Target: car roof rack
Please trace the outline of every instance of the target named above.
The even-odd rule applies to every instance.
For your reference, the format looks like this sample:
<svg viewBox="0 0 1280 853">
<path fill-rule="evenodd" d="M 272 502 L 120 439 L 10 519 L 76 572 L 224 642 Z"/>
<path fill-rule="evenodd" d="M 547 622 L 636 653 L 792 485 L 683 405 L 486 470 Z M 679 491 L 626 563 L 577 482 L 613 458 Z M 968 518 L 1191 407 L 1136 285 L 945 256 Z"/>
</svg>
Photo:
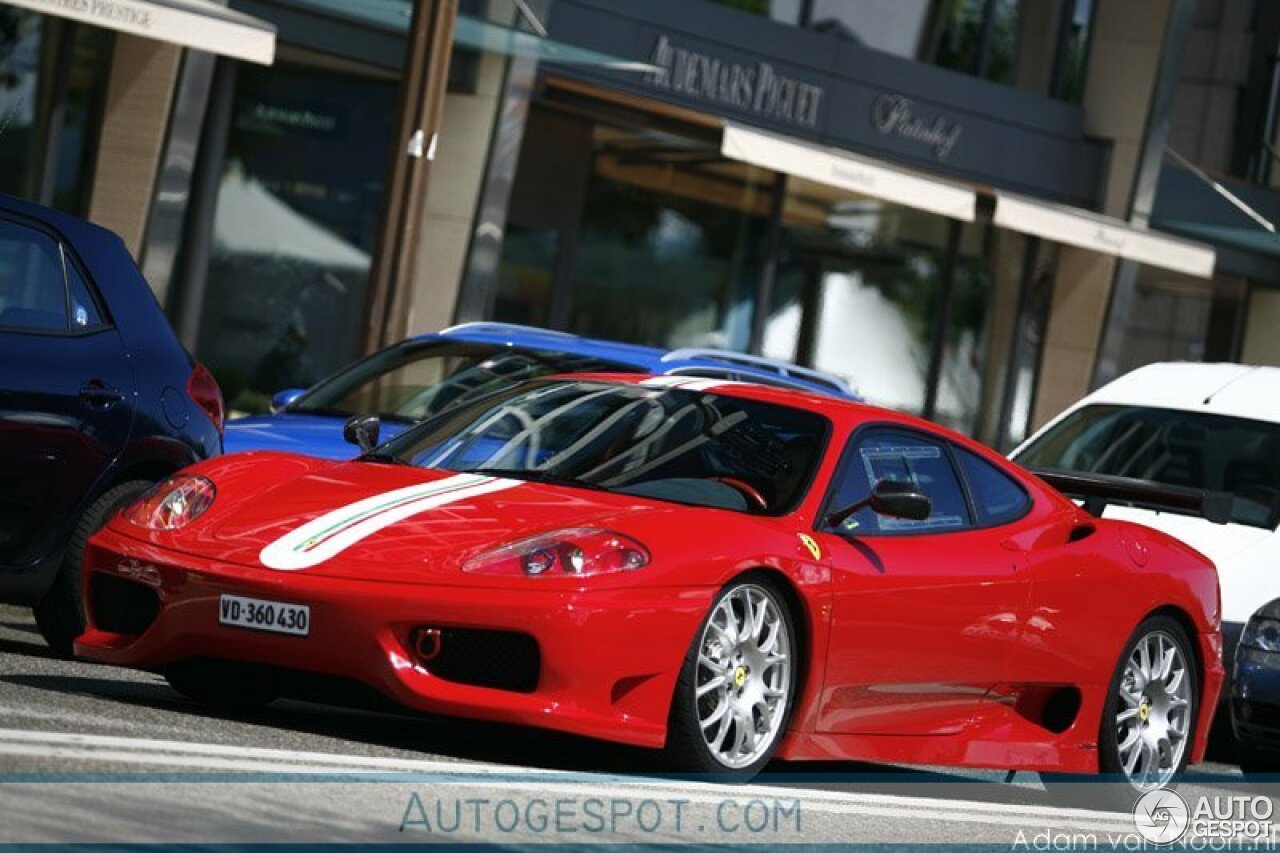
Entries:
<svg viewBox="0 0 1280 853">
<path fill-rule="evenodd" d="M 662 362 L 703 359 L 713 360 L 732 365 L 761 370 L 786 378 L 800 379 L 829 387 L 852 396 L 854 392 L 847 382 L 834 374 L 811 368 L 802 367 L 786 361 L 732 351 L 710 348 L 683 348 L 671 351 L 662 357 Z"/>
<path fill-rule="evenodd" d="M 566 332 L 525 325 L 488 321 L 474 321 L 454 325 L 441 330 L 438 334 L 446 335 L 457 332 L 522 333 L 530 333 L 563 338 L 578 338 L 579 336 Z"/>
</svg>

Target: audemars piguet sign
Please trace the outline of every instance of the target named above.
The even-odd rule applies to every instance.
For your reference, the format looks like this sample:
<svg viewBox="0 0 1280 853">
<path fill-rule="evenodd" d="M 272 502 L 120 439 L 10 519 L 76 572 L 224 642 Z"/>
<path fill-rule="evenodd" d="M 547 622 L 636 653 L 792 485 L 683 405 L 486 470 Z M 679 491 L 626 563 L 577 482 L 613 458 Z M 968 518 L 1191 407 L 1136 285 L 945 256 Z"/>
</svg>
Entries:
<svg viewBox="0 0 1280 853">
<path fill-rule="evenodd" d="M 875 130 L 882 135 L 894 136 L 928 148 L 936 159 L 943 161 L 949 157 L 963 132 L 963 126 L 940 116 L 924 116 L 919 114 L 914 103 L 905 96 L 894 93 L 886 93 L 874 98 L 871 109 L 871 123 Z"/>
<path fill-rule="evenodd" d="M 739 63 L 674 45 L 667 35 L 660 35 L 649 59 L 655 69 L 644 76 L 647 85 L 698 100 L 715 107 L 729 108 L 786 124 L 812 129 L 818 126 L 825 95 L 824 88 L 782 74 L 769 62 Z"/>
</svg>

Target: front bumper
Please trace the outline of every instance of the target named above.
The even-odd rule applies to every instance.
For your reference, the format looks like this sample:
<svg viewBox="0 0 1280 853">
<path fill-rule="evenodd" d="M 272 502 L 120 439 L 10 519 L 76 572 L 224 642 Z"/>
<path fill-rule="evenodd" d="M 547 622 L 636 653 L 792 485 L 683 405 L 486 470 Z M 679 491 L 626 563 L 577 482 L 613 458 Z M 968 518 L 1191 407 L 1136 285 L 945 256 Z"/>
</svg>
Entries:
<svg viewBox="0 0 1280 853">
<path fill-rule="evenodd" d="M 410 710 L 541 727 L 646 747 L 662 746 L 675 682 L 692 638 L 714 595 L 715 588 L 638 588 L 582 592 L 538 589 L 536 580 L 518 589 L 389 584 L 318 577 L 302 572 L 281 572 L 243 567 L 171 552 L 134 540 L 108 528 L 90 540 L 85 563 L 86 591 L 98 576 L 116 577 L 152 589 L 159 603 L 154 617 L 126 632 L 106 630 L 89 594 L 89 628 L 75 643 L 76 654 L 111 664 L 156 670 L 194 658 L 216 658 L 361 681 Z M 413 652 L 410 635 L 421 626 L 514 632 L 531 636 L 538 645 L 539 670 L 532 693 L 477 686 L 439 677 Z M 310 635 L 298 637 L 220 625 L 218 607 L 222 593 L 310 606 Z"/>
</svg>

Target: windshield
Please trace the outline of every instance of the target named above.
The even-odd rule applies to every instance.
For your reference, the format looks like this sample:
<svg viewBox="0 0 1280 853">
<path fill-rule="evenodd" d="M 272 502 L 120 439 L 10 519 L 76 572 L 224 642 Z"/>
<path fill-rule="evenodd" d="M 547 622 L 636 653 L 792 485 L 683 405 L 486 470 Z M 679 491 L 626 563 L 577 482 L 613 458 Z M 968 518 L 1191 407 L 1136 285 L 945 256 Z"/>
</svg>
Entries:
<svg viewBox="0 0 1280 853">
<path fill-rule="evenodd" d="M 828 422 L 822 416 L 790 407 L 706 393 L 608 382 L 564 380 L 532 383 L 463 406 L 423 424 L 383 446 L 373 457 L 458 472 L 486 471 L 505 476 L 577 486 L 689 504 L 764 514 L 783 514 L 798 504 L 812 477 L 826 441 Z"/>
<path fill-rule="evenodd" d="M 640 372 L 634 366 L 568 353 L 484 344 L 443 342 L 424 344 L 402 344 L 379 352 L 324 380 L 288 407 L 287 411 L 341 416 L 376 414 L 384 418 L 405 421 L 421 420 L 468 401 L 533 378 L 559 373 L 612 372 Z"/>
<path fill-rule="evenodd" d="M 1232 522 L 1274 528 L 1280 520 L 1280 425 L 1217 415 L 1161 409 L 1095 404 L 1076 411 L 1020 452 L 1017 462 L 1029 468 L 1050 468 L 1130 477 L 1172 485 L 1227 492 L 1233 494 Z"/>
</svg>

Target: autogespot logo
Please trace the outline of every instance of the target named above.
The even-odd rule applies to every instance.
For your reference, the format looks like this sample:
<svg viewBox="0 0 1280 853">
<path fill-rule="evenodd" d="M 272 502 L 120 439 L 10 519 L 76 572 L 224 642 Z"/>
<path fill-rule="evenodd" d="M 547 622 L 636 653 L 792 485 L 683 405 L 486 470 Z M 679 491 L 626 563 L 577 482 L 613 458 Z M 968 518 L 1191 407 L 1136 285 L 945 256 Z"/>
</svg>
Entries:
<svg viewBox="0 0 1280 853">
<path fill-rule="evenodd" d="M 1190 820 L 1190 810 L 1185 800 L 1174 791 L 1160 789 L 1145 793 L 1135 802 L 1133 819 L 1136 830 L 1145 840 L 1158 845 L 1172 844 L 1182 837 L 1187 830 Z"/>
</svg>

